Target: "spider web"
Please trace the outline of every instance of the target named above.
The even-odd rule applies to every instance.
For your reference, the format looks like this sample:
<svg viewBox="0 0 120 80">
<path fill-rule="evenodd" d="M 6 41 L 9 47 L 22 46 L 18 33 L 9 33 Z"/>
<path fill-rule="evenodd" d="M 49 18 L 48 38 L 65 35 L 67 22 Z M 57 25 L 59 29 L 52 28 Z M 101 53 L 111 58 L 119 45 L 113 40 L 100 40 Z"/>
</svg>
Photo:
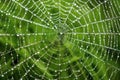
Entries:
<svg viewBox="0 0 120 80">
<path fill-rule="evenodd" d="M 28 79 L 35 80 L 33 79 L 39 80 L 43 79 L 44 80 L 102 80 L 119 80 L 120 68 L 120 10 L 120 0 L 0 0 L 0 79 L 3 80 L 30 80 Z"/>
</svg>

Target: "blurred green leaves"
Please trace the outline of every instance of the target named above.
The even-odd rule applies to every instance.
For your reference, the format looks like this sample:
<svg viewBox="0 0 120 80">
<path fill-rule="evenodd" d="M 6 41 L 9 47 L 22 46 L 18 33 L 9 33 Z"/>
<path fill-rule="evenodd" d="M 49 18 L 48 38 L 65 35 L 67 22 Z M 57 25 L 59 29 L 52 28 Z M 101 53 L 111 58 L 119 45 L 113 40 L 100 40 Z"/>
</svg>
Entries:
<svg viewBox="0 0 120 80">
<path fill-rule="evenodd" d="M 120 68 L 120 27 L 119 29 L 120 23 L 120 0 L 0 0 L 0 80 L 17 80 L 21 79 L 26 80 L 30 79 L 31 80 L 37 79 L 50 80 L 56 79 L 61 80 L 110 80 L 108 79 L 115 80 L 119 80 Z"/>
</svg>

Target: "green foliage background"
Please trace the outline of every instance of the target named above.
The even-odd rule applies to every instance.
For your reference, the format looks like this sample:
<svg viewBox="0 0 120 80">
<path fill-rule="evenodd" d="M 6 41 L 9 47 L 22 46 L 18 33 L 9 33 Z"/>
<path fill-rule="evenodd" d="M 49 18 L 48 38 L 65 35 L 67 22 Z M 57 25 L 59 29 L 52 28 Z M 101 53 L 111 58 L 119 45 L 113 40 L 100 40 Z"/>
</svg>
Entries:
<svg viewBox="0 0 120 80">
<path fill-rule="evenodd" d="M 21 79 L 26 80 L 42 79 L 45 80 L 51 79 L 66 80 L 72 80 L 76 79 L 81 80 L 120 80 L 120 60 L 119 56 L 120 52 L 120 0 L 67 0 L 62 1 L 58 0 L 0 0 L 0 80 L 5 80 L 9 79 L 17 80 Z M 74 5 L 74 1 L 76 1 L 76 5 Z M 67 18 L 65 15 L 63 14 L 67 14 Z"/>
</svg>

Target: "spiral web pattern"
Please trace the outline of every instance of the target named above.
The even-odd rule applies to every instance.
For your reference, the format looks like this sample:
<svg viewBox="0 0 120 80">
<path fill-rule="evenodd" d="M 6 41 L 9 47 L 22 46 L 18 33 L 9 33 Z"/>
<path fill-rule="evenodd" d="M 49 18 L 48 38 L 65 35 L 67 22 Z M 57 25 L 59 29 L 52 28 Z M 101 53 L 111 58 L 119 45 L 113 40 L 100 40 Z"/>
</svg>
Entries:
<svg viewBox="0 0 120 80">
<path fill-rule="evenodd" d="M 119 80 L 120 68 L 120 0 L 0 0 L 0 80 L 58 80 Z"/>
</svg>

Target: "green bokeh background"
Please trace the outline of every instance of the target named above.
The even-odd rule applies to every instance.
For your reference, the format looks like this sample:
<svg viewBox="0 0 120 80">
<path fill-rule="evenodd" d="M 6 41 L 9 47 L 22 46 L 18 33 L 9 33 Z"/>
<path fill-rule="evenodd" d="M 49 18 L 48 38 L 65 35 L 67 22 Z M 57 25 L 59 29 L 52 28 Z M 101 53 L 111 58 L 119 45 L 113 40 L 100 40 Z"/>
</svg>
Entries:
<svg viewBox="0 0 120 80">
<path fill-rule="evenodd" d="M 66 0 L 62 1 L 58 0 L 0 0 L 0 80 L 18 80 L 22 78 L 24 80 L 29 80 L 40 79 L 47 80 L 51 79 L 51 80 L 55 79 L 62 80 L 76 80 L 74 79 L 83 80 L 109 80 L 109 78 L 112 80 L 120 80 L 120 60 L 119 56 L 120 52 L 120 0 L 106 0 L 76 0 L 76 4 L 80 7 L 74 6 L 74 0 Z M 67 14 L 67 18 L 65 15 L 63 14 Z M 102 35 L 101 33 L 107 33 Z M 73 9 L 70 8 L 73 7 Z M 79 10 L 79 12 L 76 11 Z"/>
</svg>

